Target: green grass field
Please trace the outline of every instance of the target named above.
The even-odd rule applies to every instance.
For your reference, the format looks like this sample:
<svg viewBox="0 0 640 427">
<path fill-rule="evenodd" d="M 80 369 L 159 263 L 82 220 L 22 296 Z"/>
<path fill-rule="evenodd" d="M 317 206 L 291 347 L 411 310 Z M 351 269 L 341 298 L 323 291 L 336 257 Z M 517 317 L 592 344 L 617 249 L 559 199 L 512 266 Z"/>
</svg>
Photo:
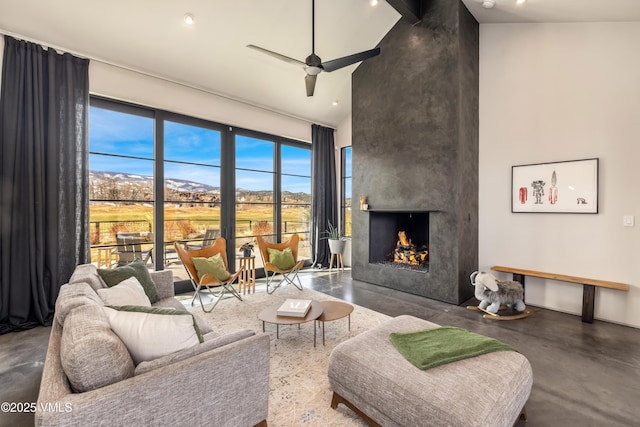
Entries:
<svg viewBox="0 0 640 427">
<path fill-rule="evenodd" d="M 91 246 L 115 245 L 117 232 L 154 232 L 153 206 L 149 205 L 118 205 L 107 203 L 90 205 Z M 164 211 L 164 225 L 165 242 L 171 242 L 177 240 L 197 239 L 202 237 L 207 228 L 220 228 L 220 207 L 183 207 L 167 206 Z M 241 204 L 236 211 L 236 234 L 238 246 L 245 240 L 240 238 L 263 234 L 271 234 L 273 230 L 273 207 L 269 205 L 255 205 Z M 305 206 L 299 207 L 286 206 L 282 210 L 283 231 L 287 233 L 307 233 L 309 226 L 310 208 Z M 92 259 L 98 254 L 95 248 L 92 252 Z"/>
</svg>

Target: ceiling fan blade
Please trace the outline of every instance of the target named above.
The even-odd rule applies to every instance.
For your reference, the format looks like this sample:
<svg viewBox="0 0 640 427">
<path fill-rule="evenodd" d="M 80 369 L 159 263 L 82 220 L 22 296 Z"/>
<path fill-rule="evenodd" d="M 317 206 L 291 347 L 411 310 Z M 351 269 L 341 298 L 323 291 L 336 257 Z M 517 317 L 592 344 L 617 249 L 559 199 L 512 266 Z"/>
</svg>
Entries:
<svg viewBox="0 0 640 427">
<path fill-rule="evenodd" d="M 340 58 L 332 60 L 322 63 L 323 70 L 327 72 L 331 72 L 350 65 L 370 58 L 376 56 L 380 53 L 380 48 L 375 48 L 370 50 L 350 55 Z"/>
<path fill-rule="evenodd" d="M 313 96 L 317 77 L 317 75 L 306 75 L 305 78 L 306 89 L 307 95 L 308 97 Z"/>
<path fill-rule="evenodd" d="M 292 64 L 303 67 L 307 65 L 303 62 L 266 49 L 250 44 L 247 47 L 258 51 L 264 53 L 273 57 Z"/>
</svg>

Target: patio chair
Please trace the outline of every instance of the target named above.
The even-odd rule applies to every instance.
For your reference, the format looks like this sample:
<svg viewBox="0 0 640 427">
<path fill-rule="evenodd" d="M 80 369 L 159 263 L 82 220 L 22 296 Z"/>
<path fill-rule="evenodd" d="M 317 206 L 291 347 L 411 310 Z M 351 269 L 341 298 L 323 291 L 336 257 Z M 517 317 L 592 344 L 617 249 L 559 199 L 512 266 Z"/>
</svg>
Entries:
<svg viewBox="0 0 640 427">
<path fill-rule="evenodd" d="M 152 247 L 148 249 L 142 249 L 143 240 L 140 232 L 120 232 L 116 234 L 117 248 L 113 253 L 118 256 L 118 266 L 126 265 L 136 260 L 142 260 L 145 265 L 150 259 L 153 263 Z M 146 238 L 145 242 L 149 240 Z"/>
<path fill-rule="evenodd" d="M 241 270 L 233 274 L 229 272 L 226 253 L 226 239 L 220 237 L 210 246 L 196 250 L 189 250 L 184 248 L 177 242 L 174 243 L 174 247 L 188 274 L 195 291 L 191 304 L 193 305 L 197 296 L 204 312 L 210 313 L 225 294 L 230 294 L 242 301 L 241 296 L 233 286 L 233 282 L 238 278 L 242 271 Z M 219 254 L 223 262 L 225 271 L 228 275 L 227 279 L 221 280 L 212 273 L 206 273 L 200 276 L 194 262 L 194 258 L 209 258 Z M 205 309 L 205 305 L 202 299 L 201 291 L 207 291 L 214 299 L 213 306 L 208 310 Z M 212 289 L 221 288 L 216 292 Z"/>
<path fill-rule="evenodd" d="M 289 240 L 281 243 L 272 243 L 267 241 L 261 236 L 256 236 L 257 241 L 261 256 L 263 260 L 267 282 L 267 293 L 271 294 L 283 284 L 290 284 L 301 290 L 303 289 L 297 272 L 303 267 L 304 260 L 297 260 L 299 237 L 297 234 L 293 234 Z M 293 263 L 289 262 L 287 266 L 280 261 L 272 259 L 274 255 L 280 257 L 282 252 L 289 248 L 293 257 Z M 281 274 L 282 276 L 278 284 L 272 285 L 275 274 Z"/>
<path fill-rule="evenodd" d="M 206 247 L 211 246 L 217 238 L 221 237 L 221 233 L 219 228 L 210 228 L 205 231 L 205 235 L 201 243 L 188 243 L 185 247 L 189 250 L 195 250 L 202 249 Z"/>
</svg>

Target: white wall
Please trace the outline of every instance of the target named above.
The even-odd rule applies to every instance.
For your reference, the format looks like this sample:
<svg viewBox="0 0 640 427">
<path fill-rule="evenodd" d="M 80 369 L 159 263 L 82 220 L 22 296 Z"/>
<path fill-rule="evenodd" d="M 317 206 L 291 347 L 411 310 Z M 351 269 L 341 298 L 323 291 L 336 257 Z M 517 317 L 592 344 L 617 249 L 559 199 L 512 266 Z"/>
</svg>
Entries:
<svg viewBox="0 0 640 427">
<path fill-rule="evenodd" d="M 156 78 L 147 76 L 92 60 L 89 67 L 90 77 L 90 92 L 94 94 L 153 107 L 238 127 L 259 131 L 303 141 L 311 142 L 311 123 L 222 97 Z"/>
<path fill-rule="evenodd" d="M 480 26 L 480 150 L 479 263 L 481 269 L 502 265 L 628 283 L 632 287 L 628 293 L 605 289 L 596 290 L 596 318 L 640 327 L 640 178 L 640 50 L 637 45 L 640 35 L 640 23 L 528 24 L 484 24 Z M 510 209 L 511 165 L 589 158 L 600 158 L 599 193 L 599 211 L 598 215 L 578 214 L 513 214 Z M 530 304 L 576 314 L 581 313 L 582 285 L 527 278 L 526 298 Z M 634 228 L 622 227 L 624 214 L 634 215 L 637 223 Z M 503 279 L 511 276 L 498 273 Z"/>
</svg>

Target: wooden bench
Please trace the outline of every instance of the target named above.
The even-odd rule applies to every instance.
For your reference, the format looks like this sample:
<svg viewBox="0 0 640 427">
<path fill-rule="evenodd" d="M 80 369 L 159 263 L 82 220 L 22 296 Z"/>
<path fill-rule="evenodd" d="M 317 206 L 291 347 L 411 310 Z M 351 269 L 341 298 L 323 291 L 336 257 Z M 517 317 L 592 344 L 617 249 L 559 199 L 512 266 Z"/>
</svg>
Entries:
<svg viewBox="0 0 640 427">
<path fill-rule="evenodd" d="M 513 273 L 513 280 L 520 282 L 524 287 L 525 281 L 525 276 L 537 277 L 554 280 L 583 284 L 582 322 L 593 323 L 594 317 L 595 295 L 595 287 L 600 287 L 625 291 L 629 291 L 629 285 L 623 283 L 594 279 L 558 274 L 501 266 L 493 266 L 491 270 L 510 273 Z"/>
</svg>

